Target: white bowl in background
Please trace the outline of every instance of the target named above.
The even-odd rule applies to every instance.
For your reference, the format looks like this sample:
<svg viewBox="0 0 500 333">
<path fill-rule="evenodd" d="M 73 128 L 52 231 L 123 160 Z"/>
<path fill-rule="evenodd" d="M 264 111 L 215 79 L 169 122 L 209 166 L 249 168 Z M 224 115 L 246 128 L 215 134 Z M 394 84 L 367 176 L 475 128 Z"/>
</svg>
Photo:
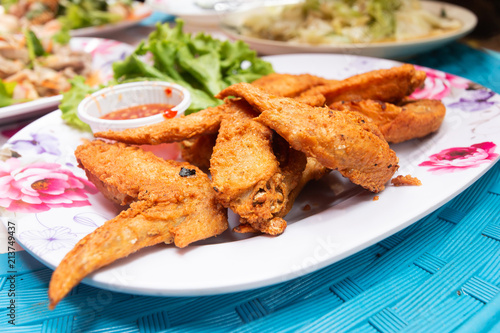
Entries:
<svg viewBox="0 0 500 333">
<path fill-rule="evenodd" d="M 178 84 L 161 81 L 139 81 L 111 86 L 100 90 L 88 96 L 79 103 L 78 110 L 78 116 L 81 120 L 89 125 L 94 133 L 109 130 L 114 130 L 118 131 L 130 128 L 135 128 L 160 122 L 166 119 L 162 113 L 147 117 L 123 120 L 118 120 L 102 119 L 102 117 L 111 112 L 135 106 L 149 104 L 167 104 L 174 105 L 171 110 L 176 111 L 178 116 L 184 113 L 191 103 L 191 96 L 188 90 Z"/>
</svg>

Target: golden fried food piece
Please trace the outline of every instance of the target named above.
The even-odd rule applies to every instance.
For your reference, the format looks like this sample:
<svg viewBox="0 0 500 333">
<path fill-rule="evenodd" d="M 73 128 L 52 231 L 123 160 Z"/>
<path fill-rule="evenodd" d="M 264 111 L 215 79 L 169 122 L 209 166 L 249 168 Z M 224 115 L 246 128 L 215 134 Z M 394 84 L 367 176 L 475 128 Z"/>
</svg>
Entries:
<svg viewBox="0 0 500 333">
<path fill-rule="evenodd" d="M 250 224 L 259 231 L 275 235 L 283 232 L 287 222 L 279 221 L 279 227 L 273 226 L 273 219 L 280 216 L 281 211 L 286 205 L 289 188 L 295 186 L 305 165 L 305 157 L 303 157 L 303 164 L 297 174 L 297 181 L 293 182 L 291 172 L 287 167 L 291 167 L 291 163 L 301 163 L 299 158 L 290 159 L 290 165 L 285 166 L 280 164 L 273 149 L 273 131 L 267 127 L 253 120 L 255 113 L 250 105 L 245 100 L 233 101 L 241 106 L 241 113 L 228 115 L 222 120 L 221 125 L 210 163 L 210 169 L 213 185 L 217 193 L 217 198 L 224 206 L 233 210 L 243 220 Z"/>
<path fill-rule="evenodd" d="M 290 211 L 296 198 L 305 185 L 312 179 L 318 179 L 330 171 L 324 167 L 312 158 L 305 158 L 304 154 L 289 147 L 288 143 L 283 139 L 275 134 L 274 150 L 280 163 L 280 167 L 284 176 L 281 188 L 283 195 L 284 203 L 272 219 L 258 223 L 250 223 L 246 220 L 242 218 L 239 225 L 232 230 L 239 233 L 264 233 L 273 235 L 282 233 L 287 226 L 287 222 L 283 219 Z M 282 143 L 285 142 L 286 146 Z"/>
<path fill-rule="evenodd" d="M 330 80 L 309 74 L 301 74 L 297 75 L 277 73 L 271 73 L 252 82 L 251 84 L 277 96 L 288 97 L 295 97 L 307 90 L 313 87 L 333 82 Z"/>
<path fill-rule="evenodd" d="M 394 151 L 390 149 L 379 129 L 363 116 L 355 112 L 335 111 L 328 108 L 313 107 L 289 98 L 284 98 L 271 95 L 260 89 L 245 83 L 240 83 L 231 86 L 220 92 L 217 97 L 237 96 L 243 98 L 262 113 L 256 120 L 270 127 L 287 140 L 294 149 L 304 152 L 307 156 L 315 158 L 324 166 L 338 171 L 353 182 L 373 192 L 381 192 L 398 167 L 398 159 Z"/>
<path fill-rule="evenodd" d="M 324 95 L 320 94 L 313 94 L 315 95 L 310 95 L 304 96 L 300 95 L 300 96 L 293 98 L 300 102 L 312 106 L 317 107 L 321 107 L 326 105 L 326 99 Z"/>
<path fill-rule="evenodd" d="M 398 175 L 398 176 L 394 178 L 391 180 L 391 184 L 395 186 L 421 186 L 422 182 L 417 178 L 410 175 Z"/>
<path fill-rule="evenodd" d="M 218 134 L 206 134 L 191 139 L 185 140 L 181 142 L 181 155 L 184 160 L 204 170 L 208 170 L 210 166 L 210 160 L 216 140 Z"/>
<path fill-rule="evenodd" d="M 79 146 L 75 153 L 80 166 L 85 170 L 88 177 L 108 198 L 123 205 L 130 204 L 130 208 L 122 212 L 85 237 L 67 254 L 53 273 L 49 288 L 50 307 L 52 308 L 76 285 L 88 274 L 116 260 L 124 257 L 142 248 L 163 242 L 172 243 L 179 247 L 184 247 L 193 242 L 220 234 L 228 227 L 227 212 L 217 201 L 209 177 L 197 168 L 187 163 L 164 160 L 137 147 L 129 147 L 119 143 L 111 144 L 100 141 L 94 141 Z"/>
<path fill-rule="evenodd" d="M 318 180 L 330 172 L 332 170 L 325 167 L 314 158 L 310 157 L 307 157 L 307 163 L 302 175 L 298 184 L 292 191 L 289 196 L 288 206 L 285 210 L 287 214 L 291 209 L 296 199 L 302 190 L 310 181 L 314 180 Z"/>
<path fill-rule="evenodd" d="M 287 222 L 282 218 L 278 217 L 275 217 L 269 220 L 265 220 L 260 223 L 251 223 L 244 219 L 240 219 L 240 224 L 233 229 L 234 232 L 243 234 L 244 233 L 262 233 L 274 236 L 278 236 L 284 232 L 287 226 Z"/>
<path fill-rule="evenodd" d="M 318 177 L 320 173 L 319 168 L 313 172 L 313 159 L 307 157 L 304 153 L 291 148 L 289 143 L 283 138 L 275 133 L 273 143 L 273 150 L 279 162 L 281 171 L 284 177 L 283 182 L 282 189 L 285 199 L 285 204 L 275 216 L 284 218 L 291 209 L 294 201 L 298 193 L 307 182 L 312 179 L 311 176 Z M 317 165 L 322 169 L 326 169 L 318 163 Z"/>
<path fill-rule="evenodd" d="M 181 141 L 205 134 L 213 134 L 217 133 L 222 117 L 227 113 L 232 111 L 233 106 L 230 102 L 219 106 L 210 108 L 185 116 L 168 119 L 156 124 L 118 131 L 109 130 L 104 132 L 98 132 L 93 135 L 97 138 L 103 138 L 131 144 L 151 144 L 151 145 Z"/>
<path fill-rule="evenodd" d="M 438 100 L 433 100 L 423 99 L 421 100 L 410 100 L 403 102 L 400 106 L 388 103 L 372 100 L 368 100 L 332 103 L 330 107 L 335 110 L 348 111 L 356 111 L 371 119 L 379 128 L 387 141 L 391 143 L 397 143 L 416 138 L 420 138 L 425 136 L 438 130 L 441 125 L 446 113 L 446 109 L 442 102 Z"/>
<path fill-rule="evenodd" d="M 376 70 L 350 77 L 346 79 L 311 88 L 300 95 L 297 100 L 305 102 L 320 95 L 324 96 L 326 105 L 339 101 L 346 101 L 370 99 L 393 103 L 397 103 L 410 94 L 424 83 L 426 76 L 425 72 L 415 70 L 414 66 L 409 64 L 404 65 L 387 69 Z"/>
<path fill-rule="evenodd" d="M 150 144 L 152 145 L 164 143 L 177 142 L 190 139 L 206 134 L 217 134 L 221 119 L 228 113 L 235 112 L 235 106 L 229 102 L 218 106 L 210 108 L 185 116 L 165 120 L 159 123 L 132 129 L 127 129 L 123 131 L 114 131 L 110 130 L 103 132 L 98 132 L 93 135 L 97 138 L 103 138 L 131 144 Z M 307 74 L 300 75 L 280 74 L 271 74 L 255 81 L 251 83 L 273 92 L 279 92 L 285 96 L 296 96 L 301 92 L 311 87 L 329 82 L 328 80 L 315 76 Z M 324 105 L 324 97 L 320 95 L 310 97 L 307 101 L 313 105 Z"/>
</svg>

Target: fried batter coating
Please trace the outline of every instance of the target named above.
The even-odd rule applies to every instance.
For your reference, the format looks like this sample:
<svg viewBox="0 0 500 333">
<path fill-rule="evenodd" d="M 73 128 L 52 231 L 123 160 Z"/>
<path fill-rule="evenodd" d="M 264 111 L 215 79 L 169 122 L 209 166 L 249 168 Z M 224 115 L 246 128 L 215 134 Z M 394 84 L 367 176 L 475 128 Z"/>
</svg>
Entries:
<svg viewBox="0 0 500 333">
<path fill-rule="evenodd" d="M 393 103 L 397 103 L 410 94 L 424 83 L 426 76 L 425 72 L 415 70 L 414 66 L 409 64 L 404 64 L 400 66 L 387 69 L 376 70 L 350 77 L 346 79 L 311 88 L 300 95 L 297 100 L 305 102 L 320 95 L 324 96 L 326 105 L 339 101 L 346 101 L 370 99 Z"/>
<path fill-rule="evenodd" d="M 229 102 L 218 106 L 210 108 L 185 116 L 165 120 L 159 123 L 121 131 L 114 131 L 110 130 L 102 132 L 98 132 L 93 135 L 97 138 L 102 138 L 130 144 L 147 144 L 154 145 L 164 143 L 178 142 L 195 138 L 201 135 L 210 134 L 216 134 L 222 119 L 225 115 L 235 111 L 234 106 Z M 271 74 L 257 80 L 252 83 L 272 92 L 277 92 L 284 96 L 296 96 L 307 89 L 321 84 L 325 84 L 330 81 L 319 77 L 307 74 L 298 75 L 284 74 Z M 313 96 L 307 100 L 312 105 L 323 105 L 325 100 L 323 96 Z M 189 141 L 185 144 L 189 145 Z"/>
<path fill-rule="evenodd" d="M 302 167 L 302 161 L 298 163 L 296 162 L 300 159 L 296 159 L 292 156 L 289 156 L 296 161 L 288 167 L 290 174 L 294 177 L 284 177 L 290 184 L 285 188 L 288 189 L 287 196 L 287 204 L 280 211 L 275 218 L 268 221 L 259 229 L 254 227 L 244 219 L 240 219 L 240 224 L 232 230 L 238 233 L 261 233 L 262 227 L 266 230 L 264 233 L 273 235 L 276 231 L 278 235 L 283 232 L 287 225 L 286 221 L 281 217 L 285 217 L 290 212 L 297 197 L 308 182 L 312 180 L 318 180 L 332 170 L 323 167 L 315 158 L 307 157 L 306 167 L 303 172 L 300 172 L 299 165 Z M 297 151 L 290 149 L 290 151 L 298 152 Z M 300 178 L 297 182 L 300 174 Z"/>
<path fill-rule="evenodd" d="M 410 175 L 398 175 L 398 176 L 394 178 L 391 180 L 391 184 L 395 186 L 421 186 L 422 182 L 417 178 Z"/>
<path fill-rule="evenodd" d="M 218 134 L 206 134 L 187 140 L 181 141 L 181 155 L 184 160 L 204 170 L 208 170 L 210 166 L 210 160 L 216 140 Z"/>
<path fill-rule="evenodd" d="M 93 135 L 97 138 L 103 138 L 131 144 L 149 144 L 153 145 L 165 143 L 177 142 L 190 139 L 206 134 L 216 134 L 218 130 L 220 123 L 225 114 L 234 112 L 232 103 L 226 103 L 216 107 L 208 108 L 189 115 L 165 120 L 159 123 L 121 131 L 114 131 L 110 130 L 103 132 L 98 132 Z M 282 96 L 293 97 L 310 88 L 321 84 L 325 84 L 332 81 L 308 74 L 297 75 L 272 73 L 257 80 L 251 83 L 273 93 L 278 93 Z M 323 95 L 310 97 L 307 101 L 313 105 L 323 105 L 325 101 Z"/>
<path fill-rule="evenodd" d="M 210 162 L 210 169 L 213 185 L 217 193 L 217 199 L 226 207 L 230 208 L 245 221 L 261 232 L 278 234 L 284 231 L 285 223 L 280 222 L 280 228 L 270 228 L 272 218 L 279 217 L 282 209 L 286 206 L 289 188 L 295 186 L 305 165 L 305 157 L 303 157 L 303 163 L 296 175 L 297 181 L 291 181 L 293 172 L 279 162 L 273 149 L 273 131 L 267 127 L 253 120 L 255 114 L 252 107 L 244 100 L 234 101 L 242 106 L 242 112 L 226 116 L 222 121 L 214 150 Z M 295 163 L 301 163 L 300 157 L 291 159 Z"/>
<path fill-rule="evenodd" d="M 276 217 L 269 220 L 266 220 L 258 224 L 254 223 L 250 223 L 244 219 L 240 219 L 240 224 L 233 229 L 234 232 L 243 234 L 244 233 L 262 233 L 270 235 L 275 236 L 282 234 L 288 225 L 284 219 L 279 217 Z"/>
<path fill-rule="evenodd" d="M 156 124 L 118 131 L 109 130 L 104 132 L 98 132 L 93 135 L 97 138 L 103 138 L 131 144 L 149 144 L 154 145 L 164 143 L 178 142 L 205 134 L 213 134 L 217 133 L 222 117 L 227 113 L 232 111 L 232 103 L 227 103 L 218 106 L 209 108 L 186 116 L 168 119 Z"/>
<path fill-rule="evenodd" d="M 373 192 L 380 192 L 385 188 L 385 184 L 398 168 L 398 159 L 394 151 L 390 149 L 379 129 L 363 116 L 354 112 L 335 111 L 328 108 L 313 107 L 289 98 L 284 98 L 271 95 L 260 89 L 245 83 L 239 83 L 226 88 L 217 95 L 218 98 L 233 96 L 242 97 L 262 113 L 256 120 L 270 127 L 287 140 L 294 149 L 304 152 L 307 156 L 315 158 L 324 166 L 338 171 L 353 182 Z"/>
<path fill-rule="evenodd" d="M 187 163 L 164 160 L 137 147 L 129 147 L 120 143 L 111 144 L 100 141 L 94 141 L 79 146 L 75 153 L 80 166 L 85 170 L 88 177 L 108 198 L 123 205 L 131 204 L 129 208 L 104 224 L 78 242 L 76 246 L 67 254 L 53 273 L 49 288 L 50 307 L 52 308 L 76 285 L 88 274 L 118 259 L 125 257 L 142 248 L 163 242 L 172 243 L 179 247 L 184 247 L 193 242 L 220 234 L 228 227 L 227 212 L 217 201 L 208 176 L 197 168 Z"/>
<path fill-rule="evenodd" d="M 307 163 L 300 180 L 298 184 L 292 191 L 289 196 L 288 208 L 287 206 L 286 210 L 287 214 L 292 208 L 293 204 L 298 196 L 302 190 L 307 184 L 309 182 L 313 180 L 318 180 L 330 172 L 332 170 L 325 167 L 314 158 L 310 157 L 307 157 Z"/>
<path fill-rule="evenodd" d="M 336 102 L 331 104 L 330 107 L 335 110 L 345 110 L 358 112 L 373 120 L 374 124 L 378 126 L 387 141 L 391 143 L 397 143 L 416 138 L 420 138 L 425 136 L 438 130 L 441 125 L 446 113 L 446 109 L 442 102 L 438 100 L 434 100 L 422 99 L 423 100 L 406 101 L 400 106 L 388 103 L 372 100 L 368 100 L 345 102 Z"/>
<path fill-rule="evenodd" d="M 333 82 L 330 80 L 309 74 L 301 74 L 297 75 L 277 73 L 271 73 L 252 82 L 253 85 L 275 95 L 285 97 L 295 97 L 307 90 L 313 87 Z"/>
</svg>

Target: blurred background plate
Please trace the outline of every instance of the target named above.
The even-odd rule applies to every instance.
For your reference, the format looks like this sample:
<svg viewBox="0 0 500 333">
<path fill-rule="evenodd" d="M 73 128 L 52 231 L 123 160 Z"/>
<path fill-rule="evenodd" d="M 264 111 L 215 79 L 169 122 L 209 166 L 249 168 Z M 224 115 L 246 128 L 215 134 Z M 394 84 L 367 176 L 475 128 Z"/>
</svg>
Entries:
<svg viewBox="0 0 500 333">
<path fill-rule="evenodd" d="M 147 5 L 154 10 L 175 16 L 184 20 L 186 24 L 198 26 L 217 27 L 219 24 L 221 17 L 221 13 L 211 9 L 205 9 L 195 4 L 195 0 L 146 0 Z"/>
<path fill-rule="evenodd" d="M 263 8 L 253 8 L 245 10 L 239 10 L 231 13 L 225 14 L 221 22 L 221 26 L 223 30 L 230 38 L 244 41 L 249 44 L 252 49 L 263 55 L 272 55 L 292 53 L 333 53 L 350 54 L 382 58 L 401 59 L 420 53 L 432 50 L 462 37 L 466 35 L 473 30 L 477 23 L 477 18 L 474 13 L 469 10 L 462 7 L 447 3 L 434 1 L 421 1 L 422 7 L 430 12 L 438 15 L 444 10 L 448 17 L 456 19 L 462 22 L 462 27 L 458 30 L 453 31 L 430 37 L 411 40 L 392 42 L 362 43 L 327 45 L 316 45 L 269 40 L 245 36 L 240 33 L 242 24 L 247 17 L 262 12 Z"/>
<path fill-rule="evenodd" d="M 133 13 L 131 18 L 115 23 L 95 27 L 91 27 L 76 29 L 71 31 L 71 36 L 78 37 L 83 37 L 100 36 L 128 28 L 138 24 L 144 19 L 148 17 L 153 13 L 150 7 L 142 3 L 138 2 L 133 2 Z"/>
<path fill-rule="evenodd" d="M 133 52 L 135 48 L 130 45 L 114 40 L 89 37 L 75 37 L 70 40 L 70 47 L 75 50 L 83 50 L 92 55 L 92 70 L 98 72 L 99 78 L 102 83 L 109 81 L 113 77 L 112 64 L 117 61 L 124 59 L 127 55 Z M 55 95 L 57 96 L 46 97 L 24 103 L 16 104 L 0 108 L 0 124 L 7 123 L 43 114 L 55 110 L 62 99 L 62 95 Z"/>
<path fill-rule="evenodd" d="M 182 19 L 186 24 L 186 29 L 190 26 L 199 27 L 205 27 L 214 29 L 219 27 L 221 21 L 224 17 L 226 13 L 236 10 L 241 10 L 281 4 L 287 4 L 300 2 L 300 0 L 146 0 L 146 4 L 155 11 L 175 16 Z"/>
</svg>

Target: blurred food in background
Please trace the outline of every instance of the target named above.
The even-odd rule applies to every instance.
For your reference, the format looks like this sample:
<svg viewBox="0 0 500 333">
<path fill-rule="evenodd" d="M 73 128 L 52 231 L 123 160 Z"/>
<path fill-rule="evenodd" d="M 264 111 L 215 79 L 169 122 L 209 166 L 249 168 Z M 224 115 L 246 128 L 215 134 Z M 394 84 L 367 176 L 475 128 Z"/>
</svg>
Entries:
<svg viewBox="0 0 500 333">
<path fill-rule="evenodd" d="M 39 1 L 31 0 L 9 0 L 1 2 L 4 12 L 0 17 L 0 19 L 6 23 L 1 25 L 0 32 L 17 33 L 28 27 L 35 31 L 38 34 L 48 34 L 56 32 L 62 29 L 70 30 L 105 25 L 105 24 L 116 23 L 128 19 L 133 13 L 133 1 L 129 0 L 117 0 L 113 1 L 99 0 L 43 0 Z"/>
<path fill-rule="evenodd" d="M 53 38 L 39 39 L 33 31 L 27 30 L 24 35 L 0 35 L 0 107 L 6 106 L 35 99 L 57 95 L 70 89 L 71 85 L 68 80 L 80 74 L 88 80 L 94 76 L 91 69 L 92 61 L 92 55 L 85 52 L 72 50 L 67 43 L 68 39 L 57 41 Z"/>
<path fill-rule="evenodd" d="M 306 0 L 300 3 L 283 6 L 270 7 L 264 12 L 248 17 L 242 27 L 242 35 L 271 40 L 313 44 L 366 43 L 376 42 L 399 41 L 426 37 L 460 29 L 461 21 L 448 17 L 444 8 L 438 16 L 424 9 L 419 0 Z"/>
</svg>

